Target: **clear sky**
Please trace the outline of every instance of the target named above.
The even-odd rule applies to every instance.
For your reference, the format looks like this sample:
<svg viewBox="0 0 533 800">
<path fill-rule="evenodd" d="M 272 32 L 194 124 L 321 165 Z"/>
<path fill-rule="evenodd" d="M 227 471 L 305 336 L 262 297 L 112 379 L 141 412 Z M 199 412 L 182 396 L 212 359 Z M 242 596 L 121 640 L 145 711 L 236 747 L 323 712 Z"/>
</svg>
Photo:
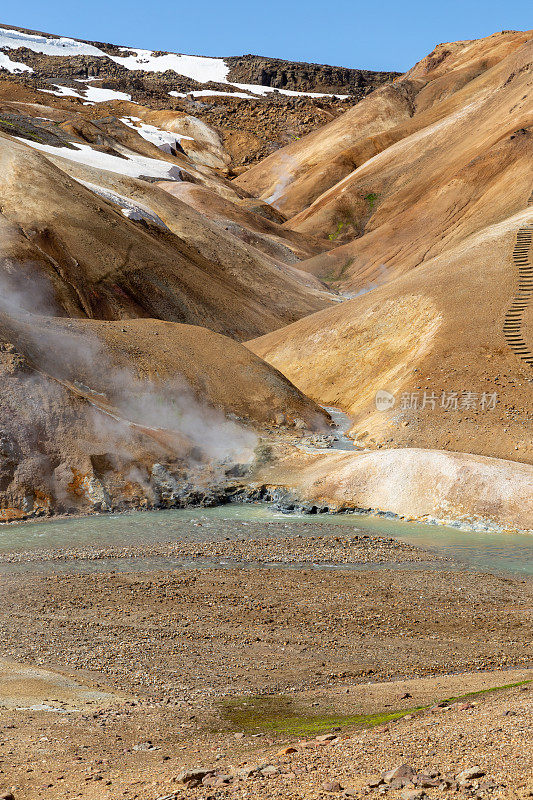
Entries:
<svg viewBox="0 0 533 800">
<path fill-rule="evenodd" d="M 241 0 L 178 0 L 159 2 L 144 0 L 23 0 L 2 0 L 0 7 L 0 22 L 73 37 L 153 49 L 204 55 L 225 56 L 250 53 L 295 60 L 373 69 L 406 70 L 441 42 L 482 37 L 503 29 L 527 29 L 533 27 L 532 0 L 365 0 L 264 0 L 260 2 Z"/>
</svg>

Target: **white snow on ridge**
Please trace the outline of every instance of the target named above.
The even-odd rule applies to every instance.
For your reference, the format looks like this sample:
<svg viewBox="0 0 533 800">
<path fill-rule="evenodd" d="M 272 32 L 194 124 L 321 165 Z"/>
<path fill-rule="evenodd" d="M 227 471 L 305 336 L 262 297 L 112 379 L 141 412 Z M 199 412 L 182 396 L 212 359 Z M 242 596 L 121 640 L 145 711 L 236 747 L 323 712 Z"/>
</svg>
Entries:
<svg viewBox="0 0 533 800">
<path fill-rule="evenodd" d="M 153 55 L 153 51 L 126 47 L 120 49 L 126 53 L 132 52 L 136 55 L 113 56 L 96 47 L 67 37 L 55 38 L 32 34 L 23 33 L 12 29 L 0 28 L 0 49 L 15 49 L 24 47 L 38 53 L 54 56 L 90 55 L 100 57 L 106 57 L 130 70 L 143 70 L 153 72 L 161 72 L 172 70 L 179 74 L 197 80 L 200 84 L 212 81 L 219 83 L 227 83 L 226 76 L 230 70 L 222 58 L 184 55 L 171 53 L 159 56 Z"/>
<path fill-rule="evenodd" d="M 57 38 L 47 37 L 36 34 L 29 34 L 10 29 L 0 28 L 0 49 L 6 48 L 11 49 L 15 49 L 23 47 L 38 53 L 54 56 L 54 55 L 67 56 L 85 55 L 106 56 L 103 51 L 91 45 L 68 38 Z"/>
<path fill-rule="evenodd" d="M 27 71 L 28 72 L 33 72 L 32 68 L 22 63 L 11 60 L 7 54 L 0 52 L 0 70 L 4 69 L 13 74 Z"/>
<path fill-rule="evenodd" d="M 179 167 L 166 162 L 135 154 L 131 154 L 125 159 L 95 150 L 88 145 L 79 143 L 75 143 L 76 150 L 65 147 L 58 147 L 24 139 L 20 137 L 14 137 L 23 143 L 35 149 L 95 168 L 133 177 L 143 176 L 164 179 L 181 180 Z"/>
<path fill-rule="evenodd" d="M 206 83 L 211 81 L 219 83 L 227 83 L 227 76 L 229 69 L 222 58 L 215 58 L 175 54 L 169 54 L 158 56 L 154 56 L 152 51 L 133 48 L 120 48 L 126 52 L 130 49 L 137 54 L 123 57 L 111 56 L 112 60 L 131 70 L 143 70 L 151 72 L 163 72 L 170 70 L 195 80 L 201 83 Z"/>
<path fill-rule="evenodd" d="M 274 87 L 250 84 L 232 83 L 231 85 L 241 89 L 250 91 L 258 95 L 264 96 L 269 93 L 276 92 L 288 96 L 317 97 L 336 97 L 344 99 L 350 96 L 348 95 L 340 95 L 312 92 L 302 92 L 283 89 L 278 89 Z"/>
<path fill-rule="evenodd" d="M 227 92 L 212 90 L 196 90 L 189 93 L 195 97 L 218 96 L 224 97 L 225 96 L 235 97 L 247 99 L 253 99 L 252 96 L 243 92 Z M 180 94 L 176 92 L 171 92 L 169 93 L 171 96 L 182 97 L 186 97 L 186 94 Z"/>
<path fill-rule="evenodd" d="M 227 78 L 230 69 L 222 58 L 169 53 L 155 56 L 153 51 L 136 48 L 123 47 L 119 49 L 129 55 L 119 56 L 111 55 L 96 47 L 67 37 L 55 38 L 34 34 L 28 34 L 10 29 L 0 28 L 0 50 L 24 47 L 38 53 L 55 56 L 65 56 L 88 55 L 107 58 L 129 70 L 142 70 L 150 72 L 163 72 L 170 70 L 180 75 L 191 78 L 201 84 L 211 82 L 227 84 L 233 88 L 249 91 L 256 95 L 264 96 L 275 91 L 287 96 L 326 97 L 336 97 L 345 98 L 350 95 L 321 94 L 314 92 L 300 92 L 252 84 L 229 83 Z M 30 67 L 10 60 L 6 54 L 0 52 L 0 66 L 12 72 L 33 71 Z M 216 93 L 212 90 L 191 92 L 196 96 L 206 96 Z M 247 94 L 234 92 L 233 96 L 248 98 Z M 184 93 L 170 92 L 174 97 L 185 97 Z M 103 95 L 101 100 L 95 99 L 94 102 L 104 102 Z M 112 90 L 97 90 L 99 92 Z M 116 99 L 111 97 L 104 99 Z"/>
<path fill-rule="evenodd" d="M 84 99 L 83 96 L 70 87 L 58 84 L 53 84 L 56 88 L 55 90 L 47 89 L 41 89 L 37 90 L 40 91 L 61 97 L 76 97 L 80 99 Z"/>
<path fill-rule="evenodd" d="M 195 97 L 220 96 L 238 97 L 244 99 L 255 99 L 259 96 L 263 97 L 270 93 L 279 93 L 287 96 L 319 98 L 326 97 L 336 97 L 343 100 L 350 95 L 338 95 L 313 92 L 303 92 L 280 89 L 268 86 L 249 84 L 228 84 L 229 86 L 246 90 L 253 94 L 249 94 L 244 92 L 225 92 L 213 90 L 197 90 L 186 93 L 182 93 L 175 91 L 170 91 L 169 95 L 174 97 L 185 98 L 191 95 Z"/>
</svg>

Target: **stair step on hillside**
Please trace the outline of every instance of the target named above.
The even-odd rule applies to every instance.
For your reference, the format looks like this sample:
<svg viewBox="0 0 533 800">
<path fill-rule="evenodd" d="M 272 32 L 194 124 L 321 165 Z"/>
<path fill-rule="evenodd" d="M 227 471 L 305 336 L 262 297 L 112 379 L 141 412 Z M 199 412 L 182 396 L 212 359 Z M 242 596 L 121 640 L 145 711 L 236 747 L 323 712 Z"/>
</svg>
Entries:
<svg viewBox="0 0 533 800">
<path fill-rule="evenodd" d="M 511 305 L 505 315 L 503 327 L 503 334 L 508 345 L 515 355 L 527 364 L 533 366 L 533 354 L 523 338 L 522 331 L 523 318 L 533 296 L 533 265 L 530 254 L 533 243 L 533 226 L 529 223 L 517 230 L 512 259 L 514 268 L 518 271 L 517 292 Z M 533 191 L 527 202 L 528 206 L 533 205 Z"/>
</svg>

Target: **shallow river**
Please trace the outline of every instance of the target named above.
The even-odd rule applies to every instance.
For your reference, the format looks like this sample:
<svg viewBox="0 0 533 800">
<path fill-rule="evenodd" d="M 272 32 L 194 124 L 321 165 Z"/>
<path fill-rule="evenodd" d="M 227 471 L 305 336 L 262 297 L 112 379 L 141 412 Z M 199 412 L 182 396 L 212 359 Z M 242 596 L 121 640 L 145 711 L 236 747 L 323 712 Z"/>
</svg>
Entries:
<svg viewBox="0 0 533 800">
<path fill-rule="evenodd" d="M 425 547 L 458 560 L 467 567 L 479 571 L 507 572 L 533 576 L 533 535 L 518 533 L 483 533 L 463 531 L 444 526 L 417 524 L 375 516 L 354 514 L 320 515 L 282 514 L 266 504 L 225 505 L 214 508 L 124 513 L 0 526 L 0 553 L 113 546 L 138 546 L 170 542 L 174 539 L 193 541 L 217 540 L 216 529 L 190 526 L 185 536 L 181 529 L 177 538 L 173 529 L 177 521 L 209 519 L 268 521 L 282 520 L 285 524 L 294 519 L 310 525 L 319 522 L 354 527 L 400 539 L 408 543 Z M 142 570 L 157 568 L 192 568 L 202 566 L 235 566 L 226 562 L 188 561 L 159 557 L 141 557 L 93 561 L 28 563 L 0 563 L 0 573 L 58 571 L 101 571 L 105 569 Z M 446 569 L 442 562 L 417 565 L 370 565 L 377 569 L 403 568 L 407 566 Z M 368 568 L 364 565 L 353 565 L 355 569 Z M 290 526 L 281 535 L 290 535 Z M 306 565 L 319 568 L 327 565 Z M 352 567 L 343 564 L 343 569 Z"/>
</svg>

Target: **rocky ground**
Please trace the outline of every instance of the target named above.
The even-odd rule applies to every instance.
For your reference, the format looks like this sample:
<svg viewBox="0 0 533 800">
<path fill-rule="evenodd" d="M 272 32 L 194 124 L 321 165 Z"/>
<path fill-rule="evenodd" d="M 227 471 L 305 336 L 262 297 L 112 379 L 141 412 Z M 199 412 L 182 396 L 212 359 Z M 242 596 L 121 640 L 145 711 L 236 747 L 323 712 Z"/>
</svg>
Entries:
<svg viewBox="0 0 533 800">
<path fill-rule="evenodd" d="M 20 800 L 39 798 L 207 798 L 316 798 L 334 795 L 369 797 L 411 791 L 440 797 L 448 782 L 462 796 L 526 797 L 531 709 L 530 691 L 531 637 L 532 583 L 523 579 L 426 568 L 339 570 L 235 568 L 101 573 L 36 574 L 29 563 L 27 573 L 3 576 L 0 587 L 0 630 L 6 662 L 0 670 L 0 785 Z M 282 520 L 261 533 L 256 524 L 240 525 L 213 545 L 218 557 L 272 558 L 286 559 L 301 558 L 308 547 L 323 549 L 323 557 L 377 560 L 434 559 L 434 554 L 357 532 L 322 524 L 319 531 L 284 534 Z M 176 543 L 175 553 L 201 556 L 217 536 L 196 529 L 190 534 L 205 541 Z M 417 774 L 408 771 L 386 783 L 375 777 L 405 761 Z M 466 780 L 454 776 L 472 766 L 485 774 Z M 65 557 L 98 557 L 98 552 L 70 552 Z M 522 685 L 492 693 L 483 691 L 511 684 Z M 247 545 L 242 542 L 244 527 L 253 535 Z"/>
<path fill-rule="evenodd" d="M 208 82 L 203 83 L 172 71 L 129 70 L 107 58 L 86 55 L 68 56 L 50 56 L 22 47 L 11 53 L 34 71 L 12 74 L 0 69 L 0 80 L 4 77 L 37 94 L 57 83 L 79 89 L 78 79 L 95 81 L 92 86 L 130 94 L 133 102 L 151 109 L 173 110 L 191 115 L 206 122 L 218 131 L 236 169 L 252 164 L 292 141 L 298 139 L 334 119 L 374 90 L 398 76 L 397 72 L 374 71 L 297 62 L 251 55 L 228 57 L 223 60 L 229 68 L 227 83 Z M 232 97 L 230 93 L 239 91 L 233 82 L 274 89 L 263 97 L 255 97 L 252 89 L 239 90 L 244 97 Z M 122 55 L 123 51 L 117 46 L 109 43 L 89 42 L 108 55 Z M 315 97 L 283 95 L 280 91 L 315 93 Z M 196 97 L 191 92 L 205 90 L 216 94 Z M 171 97 L 168 92 L 179 92 L 183 97 Z M 24 33 L 33 33 L 23 28 L 13 28 Z"/>
</svg>

